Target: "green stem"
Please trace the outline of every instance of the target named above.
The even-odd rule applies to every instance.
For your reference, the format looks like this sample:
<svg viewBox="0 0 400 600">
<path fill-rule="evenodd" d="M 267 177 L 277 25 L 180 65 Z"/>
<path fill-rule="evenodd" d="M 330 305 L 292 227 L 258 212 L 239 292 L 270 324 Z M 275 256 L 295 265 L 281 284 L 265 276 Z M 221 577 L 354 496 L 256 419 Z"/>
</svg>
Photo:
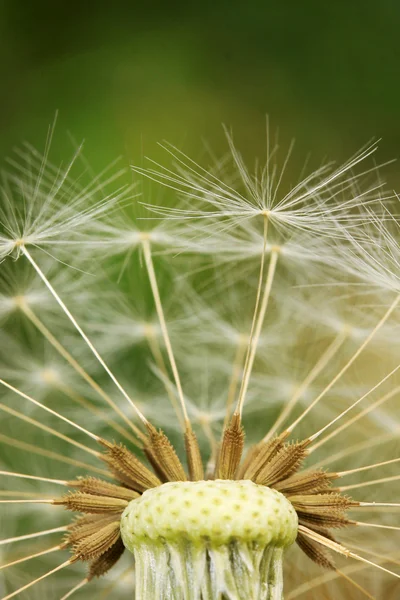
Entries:
<svg viewBox="0 0 400 600">
<path fill-rule="evenodd" d="M 153 541 L 148 544 L 142 544 L 134 550 L 136 569 L 136 586 L 135 599 L 168 600 L 283 600 L 283 581 L 282 566 L 283 548 L 273 545 L 261 546 L 253 542 L 247 543 L 234 541 L 227 545 L 215 546 L 206 541 L 196 545 L 189 541 L 156 543 Z"/>
</svg>

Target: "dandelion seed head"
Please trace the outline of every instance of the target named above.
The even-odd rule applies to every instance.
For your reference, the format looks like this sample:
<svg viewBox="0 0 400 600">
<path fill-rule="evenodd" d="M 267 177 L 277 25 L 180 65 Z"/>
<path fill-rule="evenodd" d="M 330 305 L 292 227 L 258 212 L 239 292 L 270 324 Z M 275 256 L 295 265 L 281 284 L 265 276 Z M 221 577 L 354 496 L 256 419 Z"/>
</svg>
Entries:
<svg viewBox="0 0 400 600">
<path fill-rule="evenodd" d="M 187 577 L 190 583 L 182 598 L 213 599 L 221 586 L 231 600 L 259 594 L 251 586 L 272 586 L 274 598 L 281 598 L 284 583 L 286 598 L 357 597 L 363 593 L 389 597 L 398 559 L 397 545 L 398 421 L 396 413 L 400 390 L 397 344 L 399 293 L 398 278 L 399 250 L 396 200 L 369 161 L 377 146 L 367 146 L 339 168 L 329 162 L 301 177 L 296 185 L 286 184 L 292 147 L 278 166 L 278 148 L 269 143 L 265 166 L 250 170 L 228 134 L 229 156 L 206 168 L 167 145 L 174 167 L 133 168 L 136 175 L 160 182 L 173 196 L 161 204 L 142 188 L 118 184 L 120 172 L 94 176 L 83 163 L 83 173 L 74 176 L 81 150 L 60 168 L 49 161 L 51 132 L 43 155 L 25 144 L 9 162 L 3 178 L 0 240 L 1 392 L 0 507 L 10 511 L 0 548 L 5 577 L 5 599 L 21 591 L 51 590 L 50 578 L 57 579 L 57 594 L 110 592 L 115 596 L 153 597 L 155 589 L 171 589 Z M 287 553 L 263 537 L 255 550 L 254 528 L 257 523 L 257 500 L 247 494 L 249 486 L 273 497 L 282 497 L 298 525 Z M 125 530 L 126 506 L 137 507 L 144 506 L 141 527 L 148 533 L 163 529 L 168 545 L 153 547 L 150 537 L 133 544 Z M 136 564 L 135 582 L 125 577 L 120 558 L 126 545 L 133 551 Z M 52 571 L 39 573 L 33 566 L 40 550 Z M 246 575 L 249 564 L 268 564 L 269 574 Z M 274 531 L 281 530 L 276 515 L 264 514 Z M 192 532 L 207 532 L 191 548 Z M 224 521 L 231 523 L 227 540 L 221 527 Z M 184 496 L 187 490 L 197 490 L 196 500 Z M 25 553 L 14 553 L 14 544 L 21 543 Z M 146 506 L 151 495 L 158 498 L 155 506 Z M 66 526 L 62 535 L 47 529 Z M 41 525 L 27 529 L 24 521 Z"/>
<path fill-rule="evenodd" d="M 82 244 L 85 237 L 84 232 L 93 219 L 97 218 L 116 203 L 130 196 L 130 188 L 122 185 L 115 194 L 107 194 L 106 188 L 122 175 L 121 171 L 102 179 L 91 177 L 84 165 L 79 169 L 80 147 L 74 152 L 70 161 L 58 167 L 51 163 L 49 155 L 54 129 L 54 123 L 49 132 L 43 155 L 28 144 L 16 149 L 13 157 L 8 159 L 8 166 L 3 169 L 1 191 L 2 203 L 0 213 L 0 255 L 2 259 L 9 255 L 18 258 L 25 246 L 41 247 L 47 249 L 78 242 Z"/>
</svg>

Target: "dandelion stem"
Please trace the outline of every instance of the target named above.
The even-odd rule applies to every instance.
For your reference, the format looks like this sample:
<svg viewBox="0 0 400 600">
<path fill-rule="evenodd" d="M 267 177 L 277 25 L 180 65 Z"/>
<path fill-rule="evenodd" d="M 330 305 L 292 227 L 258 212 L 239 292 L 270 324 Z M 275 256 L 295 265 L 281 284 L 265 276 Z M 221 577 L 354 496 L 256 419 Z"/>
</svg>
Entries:
<svg viewBox="0 0 400 600">
<path fill-rule="evenodd" d="M 299 524 L 299 530 L 307 537 L 340 554 L 344 555 L 344 556 L 353 558 L 368 565 L 372 566 L 395 577 L 400 579 L 400 575 L 394 572 L 387 569 L 376 563 L 372 562 L 365 558 L 359 555 L 354 553 L 350 550 L 341 544 L 328 539 L 321 535 Z"/>
<path fill-rule="evenodd" d="M 4 471 L 0 471 L 0 476 L 8 476 L 18 478 L 34 480 L 39 481 L 52 483 L 64 486 L 65 486 L 69 483 L 65 480 L 61 480 L 48 478 L 29 475 L 13 472 Z"/>
<path fill-rule="evenodd" d="M 400 293 L 394 300 L 383 316 L 356 351 L 344 366 L 318 396 L 286 430 L 291 433 L 294 429 L 305 417 L 325 395 L 344 374 L 356 360 L 379 330 L 385 323 L 398 305 L 400 301 Z"/>
<path fill-rule="evenodd" d="M 24 586 L 4 597 L 2 600 L 9 600 L 18 594 L 32 586 L 51 575 L 70 565 L 73 561 L 69 559 L 54 569 L 37 578 Z"/>
<path fill-rule="evenodd" d="M 289 401 L 285 406 L 275 422 L 262 441 L 265 442 L 271 438 L 290 414 L 303 394 L 309 386 L 321 372 L 338 351 L 341 347 L 348 336 L 348 329 L 346 328 L 339 332 L 303 381 L 299 386 Z"/>
<path fill-rule="evenodd" d="M 375 600 L 377 599 L 373 596 L 363 587 L 353 579 L 344 573 L 343 571 L 336 569 L 336 571 L 340 577 L 344 578 L 347 581 L 357 589 L 364 595 L 371 600 Z"/>
<path fill-rule="evenodd" d="M 361 467 L 350 470 L 340 472 L 336 472 L 339 477 L 343 477 L 347 475 L 364 471 L 369 469 L 373 469 L 379 467 L 390 464 L 400 462 L 400 458 L 397 458 L 389 460 L 378 463 L 376 463 Z"/>
<path fill-rule="evenodd" d="M 62 393 L 77 404 L 84 407 L 88 411 L 104 420 L 104 422 L 121 435 L 127 439 L 138 448 L 142 447 L 141 443 L 135 438 L 123 427 L 117 423 L 112 419 L 107 418 L 106 414 L 101 410 L 97 408 L 94 404 L 74 391 L 71 387 L 60 382 L 57 382 L 57 387 Z M 132 430 L 136 431 L 139 438 L 139 433 L 143 435 L 137 427 L 132 423 L 130 423 Z M 126 416 L 126 419 L 129 423 L 129 420 Z"/>
<path fill-rule="evenodd" d="M 361 488 L 388 482 L 392 481 L 396 481 L 400 479 L 400 475 L 396 475 L 375 480 L 372 480 L 346 486 L 342 486 L 338 488 L 341 491 L 346 491 L 348 490 Z"/>
<path fill-rule="evenodd" d="M 170 364 L 173 374 L 176 388 L 184 419 L 184 430 L 185 446 L 189 467 L 190 476 L 194 479 L 203 479 L 203 470 L 198 442 L 191 425 L 187 410 L 181 382 L 170 339 L 166 322 L 160 294 L 154 267 L 149 239 L 143 236 L 142 243 L 143 252 L 147 271 L 159 321 Z M 171 403 L 174 407 L 175 402 Z"/>
<path fill-rule="evenodd" d="M 152 257 L 150 243 L 148 239 L 143 239 L 142 244 L 145 261 L 146 266 L 152 291 L 157 313 L 167 352 L 174 378 L 175 383 L 185 422 L 185 424 L 189 424 L 190 422 L 186 407 L 184 396 L 178 371 L 166 323 L 160 295 Z"/>
<path fill-rule="evenodd" d="M 251 348 L 250 349 L 249 359 L 243 380 L 243 384 L 236 410 L 241 416 L 245 399 L 256 354 L 257 347 L 269 300 L 279 254 L 279 249 L 272 249 L 264 292 L 255 329 L 254 338 L 250 343 Z"/>
<path fill-rule="evenodd" d="M 90 386 L 93 390 L 97 392 L 109 405 L 128 425 L 135 433 L 140 438 L 143 434 L 128 418 L 118 407 L 113 401 L 78 362 L 73 357 L 48 329 L 32 310 L 25 302 L 21 302 L 20 307 L 23 312 L 42 334 L 45 338 L 57 351 L 73 368 Z M 106 422 L 136 445 L 138 445 L 138 441 L 127 432 L 112 421 L 103 416 Z M 100 410 L 96 412 L 103 415 Z M 93 406 L 90 410 L 96 410 Z"/>
<path fill-rule="evenodd" d="M 357 526 L 370 527 L 375 528 L 386 529 L 391 530 L 400 531 L 400 527 L 396 526 L 385 525 L 381 524 L 371 523 L 357 521 L 352 523 L 356 525 Z"/>
<path fill-rule="evenodd" d="M 231 416 L 231 410 L 232 406 L 236 393 L 242 369 L 243 360 L 247 346 L 244 336 L 241 335 L 238 342 L 233 363 L 231 378 L 228 390 L 226 405 L 225 416 L 224 420 L 223 429 L 224 431 L 228 426 L 229 420 Z"/>
<path fill-rule="evenodd" d="M 176 414 L 181 427 L 184 432 L 185 428 L 185 423 L 182 417 L 172 386 L 161 350 L 156 336 L 153 327 L 150 326 L 145 328 L 145 334 L 149 347 L 158 368 L 163 375 L 162 380 L 172 406 Z"/>
<path fill-rule="evenodd" d="M 399 436 L 400 428 L 395 431 L 381 436 L 380 435 L 375 438 L 375 440 L 368 439 L 353 446 L 344 449 L 316 463 L 312 466 L 315 468 L 321 467 L 336 461 L 340 459 L 345 458 L 351 455 L 362 451 L 366 449 L 370 449 L 375 446 L 388 442 Z M 313 450 L 316 449 L 317 444 L 311 447 Z M 311 449 L 309 447 L 309 454 Z"/>
<path fill-rule="evenodd" d="M 59 600 L 66 600 L 71 597 L 74 593 L 82 588 L 88 583 L 89 583 L 89 579 L 87 578 L 85 578 L 75 586 L 66 594 Z"/>
<path fill-rule="evenodd" d="M 42 494 L 38 492 L 33 492 L 14 490 L 0 490 L 0 498 L 7 497 L 18 495 L 22 498 L 26 499 L 24 498 L 40 499 Z M 10 502 L 6 500 L 5 499 L 4 503 Z"/>
<path fill-rule="evenodd" d="M 28 423 L 69 443 L 77 447 L 86 452 L 91 454 L 97 458 L 100 457 L 100 453 L 80 443 L 75 440 L 40 422 L 28 417 L 21 413 L 7 406 L 0 403 L 0 410 L 12 415 L 19 419 Z"/>
<path fill-rule="evenodd" d="M 333 431 L 324 438 L 309 448 L 309 453 L 314 452 L 315 450 L 326 442 L 334 437 L 366 415 L 391 398 L 400 392 L 400 386 L 398 386 L 393 389 L 366 408 L 357 415 L 347 421 Z M 333 461 L 337 455 L 335 455 L 329 460 Z M 368 444 L 372 443 L 369 439 Z"/>
<path fill-rule="evenodd" d="M 259 275 L 257 288 L 256 299 L 250 333 L 247 344 L 247 349 L 244 368 L 243 371 L 243 376 L 237 406 L 237 411 L 240 404 L 243 404 L 242 397 L 244 393 L 245 378 L 248 370 L 251 352 L 259 307 L 261 295 L 262 285 L 264 274 L 265 259 L 269 219 L 266 213 L 263 220 L 264 229 L 263 230 L 263 243 Z M 271 262 L 272 260 L 272 254 L 271 256 Z"/>
<path fill-rule="evenodd" d="M 0 565 L 0 570 L 16 565 L 47 554 L 57 551 L 58 551 L 63 548 L 59 545 L 48 548 L 39 552 L 29 555 L 5 564 L 4 565 Z"/>
<path fill-rule="evenodd" d="M 381 385 L 400 369 L 400 363 L 389 373 L 367 392 L 351 405 L 317 432 L 309 437 L 309 441 L 313 441 L 319 437 L 323 432 L 334 424 L 354 408 L 362 401 L 378 388 Z"/>
<path fill-rule="evenodd" d="M 47 407 L 15 387 L 1 379 L 0 380 L 0 384 L 9 389 L 30 402 L 63 421 L 87 435 L 97 442 L 101 440 L 99 437 L 72 421 L 53 410 Z"/>
<path fill-rule="evenodd" d="M 23 535 L 0 540 L 0 546 L 3 545 L 23 541 L 30 539 L 36 539 L 36 538 L 48 535 L 55 533 L 64 532 L 68 530 L 68 525 L 59 527 L 34 533 L 28 534 Z"/>
<path fill-rule="evenodd" d="M 121 393 L 130 404 L 139 418 L 145 425 L 148 423 L 146 418 L 136 406 L 110 369 L 85 333 L 80 326 L 58 294 L 24 245 L 21 250 L 40 277 L 63 311 L 87 345 L 93 354 L 112 380 Z"/>
<path fill-rule="evenodd" d="M 324 584 L 336 579 L 340 576 L 337 569 L 334 571 L 329 571 L 304 583 L 304 584 L 297 586 L 296 589 L 288 593 L 285 600 L 293 600 Z M 345 568 L 341 572 L 351 573 L 355 573 L 363 570 L 367 568 L 367 565 L 360 563 L 356 563 Z"/>
<path fill-rule="evenodd" d="M 359 502 L 356 508 L 364 508 L 385 507 L 391 507 L 400 508 L 400 503 L 395 503 L 375 502 Z"/>
<path fill-rule="evenodd" d="M 16 440 L 0 433 L 0 442 L 12 447 L 31 453 L 64 463 L 95 472 L 105 477 L 110 477 L 109 471 L 93 466 L 89 464 L 49 450 L 44 449 L 39 446 Z"/>
<path fill-rule="evenodd" d="M 26 499 L 22 500 L 22 499 L 0 500 L 0 504 L 30 504 L 28 503 L 37 504 L 53 504 L 53 499 L 49 498 L 42 498 L 38 499 Z M 14 493 L 19 493 L 23 494 L 20 492 L 16 492 Z"/>
<path fill-rule="evenodd" d="M 369 555 L 372 556 L 376 557 L 382 561 L 382 562 L 386 562 L 397 565 L 400 565 L 400 561 L 399 559 L 395 560 L 394 556 L 389 557 L 373 551 L 367 548 L 361 547 L 351 543 L 351 547 L 356 550 L 364 552 Z M 397 554 L 396 552 L 395 556 L 399 556 L 398 552 Z"/>
</svg>

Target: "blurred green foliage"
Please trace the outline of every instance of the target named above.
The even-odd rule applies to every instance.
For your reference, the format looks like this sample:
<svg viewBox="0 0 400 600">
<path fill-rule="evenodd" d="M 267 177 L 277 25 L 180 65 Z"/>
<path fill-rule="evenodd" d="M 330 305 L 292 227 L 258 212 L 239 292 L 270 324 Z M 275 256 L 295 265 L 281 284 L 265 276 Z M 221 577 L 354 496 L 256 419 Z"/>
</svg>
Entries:
<svg viewBox="0 0 400 600">
<path fill-rule="evenodd" d="M 42 146 L 44 133 L 56 110 L 60 110 L 59 132 L 69 131 L 78 139 L 87 138 L 87 153 L 91 162 L 102 164 L 123 153 L 127 162 L 140 160 L 144 153 L 160 158 L 155 142 L 165 139 L 199 158 L 203 149 L 199 139 L 204 138 L 217 152 L 225 149 L 221 122 L 231 126 L 240 149 L 252 157 L 264 148 L 265 114 L 269 114 L 284 144 L 296 137 L 300 162 L 309 151 L 319 159 L 325 156 L 342 160 L 374 136 L 384 138 L 380 161 L 397 156 L 400 139 L 400 98 L 398 25 L 400 20 L 400 4 L 393 0 L 354 2 L 339 0 L 334 2 L 253 0 L 249 2 L 221 0 L 192 3 L 154 0 L 148 3 L 123 0 L 108 2 L 51 2 L 47 0 L 3 0 L 0 4 L 0 62 L 2 89 L 0 101 L 1 156 L 7 154 L 12 145 L 24 138 Z M 66 139 L 58 135 L 60 145 Z M 391 171 L 396 180 L 396 166 Z"/>
</svg>

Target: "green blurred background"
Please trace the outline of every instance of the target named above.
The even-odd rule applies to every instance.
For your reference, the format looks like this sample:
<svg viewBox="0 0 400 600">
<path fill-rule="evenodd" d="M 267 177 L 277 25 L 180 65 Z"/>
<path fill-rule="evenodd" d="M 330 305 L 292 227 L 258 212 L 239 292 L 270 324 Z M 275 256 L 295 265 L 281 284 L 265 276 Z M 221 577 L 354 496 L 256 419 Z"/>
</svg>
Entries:
<svg viewBox="0 0 400 600">
<path fill-rule="evenodd" d="M 60 111 L 58 132 L 69 131 L 78 139 L 86 138 L 86 153 L 94 165 L 102 165 L 122 154 L 127 162 L 140 160 L 145 153 L 158 159 L 161 153 L 154 142 L 166 139 L 198 158 L 203 150 L 201 139 L 206 139 L 217 152 L 225 150 L 222 122 L 233 128 L 238 146 L 250 156 L 261 153 L 265 145 L 265 114 L 269 114 L 274 128 L 279 127 L 282 144 L 296 138 L 299 163 L 309 151 L 319 160 L 324 157 L 342 160 L 372 138 L 384 138 L 378 161 L 398 157 L 400 142 L 400 46 L 399 42 L 400 4 L 394 0 L 334 1 L 258 1 L 144 2 L 117 0 L 105 2 L 3 0 L 0 4 L 1 89 L 0 102 L 0 150 L 3 157 L 22 138 L 41 146 L 56 109 Z M 389 167 L 389 177 L 396 186 L 397 166 Z M 66 142 L 59 134 L 55 145 Z"/>
</svg>

